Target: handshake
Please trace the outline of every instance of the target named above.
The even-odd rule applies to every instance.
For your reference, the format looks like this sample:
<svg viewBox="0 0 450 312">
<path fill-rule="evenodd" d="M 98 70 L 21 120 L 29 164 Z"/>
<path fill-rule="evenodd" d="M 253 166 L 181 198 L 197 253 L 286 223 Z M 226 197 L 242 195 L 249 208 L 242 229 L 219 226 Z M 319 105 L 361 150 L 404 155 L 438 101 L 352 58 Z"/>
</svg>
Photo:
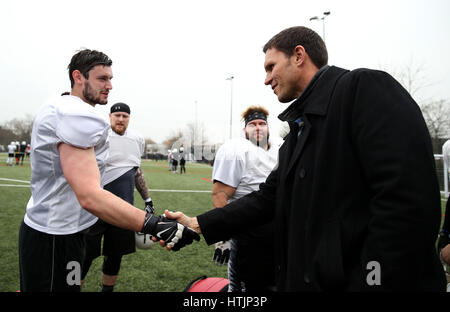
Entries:
<svg viewBox="0 0 450 312">
<path fill-rule="evenodd" d="M 144 224 L 141 231 L 144 234 L 148 234 L 154 237 L 153 241 L 160 241 L 172 250 L 177 251 L 183 247 L 192 243 L 194 240 L 199 241 L 200 237 L 198 233 L 186 226 L 173 219 L 167 218 L 164 214 L 160 216 L 154 215 L 153 209 L 148 209 L 146 206 L 146 215 Z"/>
</svg>

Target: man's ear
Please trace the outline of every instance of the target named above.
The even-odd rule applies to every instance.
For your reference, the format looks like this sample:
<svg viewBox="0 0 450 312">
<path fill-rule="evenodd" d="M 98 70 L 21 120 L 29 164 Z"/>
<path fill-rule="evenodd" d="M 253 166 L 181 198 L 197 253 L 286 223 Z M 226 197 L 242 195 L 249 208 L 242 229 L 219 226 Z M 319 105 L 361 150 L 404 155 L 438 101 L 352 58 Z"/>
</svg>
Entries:
<svg viewBox="0 0 450 312">
<path fill-rule="evenodd" d="M 303 64 L 307 56 L 307 54 L 305 48 L 301 45 L 297 45 L 294 49 L 293 57 L 294 59 L 295 64 L 299 65 Z"/>
<path fill-rule="evenodd" d="M 75 84 L 82 84 L 83 80 L 84 79 L 85 79 L 82 73 L 78 70 L 74 70 L 72 73 L 72 77 L 74 81 Z"/>
</svg>

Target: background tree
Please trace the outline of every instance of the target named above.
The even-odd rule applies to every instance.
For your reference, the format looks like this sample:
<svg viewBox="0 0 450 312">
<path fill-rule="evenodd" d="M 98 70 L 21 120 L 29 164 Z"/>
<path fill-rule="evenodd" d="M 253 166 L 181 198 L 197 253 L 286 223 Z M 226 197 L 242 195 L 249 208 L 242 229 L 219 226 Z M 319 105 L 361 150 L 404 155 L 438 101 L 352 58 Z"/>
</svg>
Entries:
<svg viewBox="0 0 450 312">
<path fill-rule="evenodd" d="M 31 114 L 27 114 L 22 118 L 15 118 L 6 122 L 0 126 L 0 145 L 6 146 L 12 141 L 20 141 L 18 142 L 26 141 L 28 145 L 31 140 L 31 134 L 33 123 L 34 118 Z"/>
<path fill-rule="evenodd" d="M 426 89 L 436 84 L 435 82 L 428 80 L 424 65 L 416 65 L 412 60 L 408 64 L 399 69 L 390 70 L 391 75 L 395 77 L 417 102 L 421 110 L 431 136 L 433 140 L 433 145 L 436 153 L 440 153 L 439 151 L 443 141 L 447 138 L 450 138 L 450 106 L 449 99 L 435 98 L 431 96 L 424 96 Z"/>
</svg>

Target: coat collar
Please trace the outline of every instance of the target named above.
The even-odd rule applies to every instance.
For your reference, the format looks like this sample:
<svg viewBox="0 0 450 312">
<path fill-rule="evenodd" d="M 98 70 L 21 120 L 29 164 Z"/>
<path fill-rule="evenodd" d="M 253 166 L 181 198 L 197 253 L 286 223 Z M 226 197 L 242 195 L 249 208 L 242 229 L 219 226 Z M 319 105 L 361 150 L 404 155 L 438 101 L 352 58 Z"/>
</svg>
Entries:
<svg viewBox="0 0 450 312">
<path fill-rule="evenodd" d="M 279 120 L 290 122 L 294 121 L 304 114 L 310 114 L 325 115 L 327 111 L 330 97 L 334 88 L 336 82 L 340 76 L 349 71 L 333 66 L 325 65 L 319 70 L 309 83 L 299 98 L 292 103 L 289 107 L 278 116 Z M 307 105 L 311 102 L 311 95 L 316 88 L 321 91 L 314 94 L 314 98 L 311 105 Z"/>
</svg>

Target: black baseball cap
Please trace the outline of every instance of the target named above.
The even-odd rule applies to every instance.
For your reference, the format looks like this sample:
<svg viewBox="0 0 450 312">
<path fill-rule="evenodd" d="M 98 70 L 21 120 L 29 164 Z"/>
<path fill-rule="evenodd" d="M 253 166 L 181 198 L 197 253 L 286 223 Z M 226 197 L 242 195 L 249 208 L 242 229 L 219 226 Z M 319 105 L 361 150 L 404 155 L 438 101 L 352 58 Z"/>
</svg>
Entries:
<svg viewBox="0 0 450 312">
<path fill-rule="evenodd" d="M 124 103 L 119 102 L 111 106 L 110 113 L 121 112 L 125 112 L 129 114 L 130 114 L 130 109 L 128 105 Z"/>
</svg>

